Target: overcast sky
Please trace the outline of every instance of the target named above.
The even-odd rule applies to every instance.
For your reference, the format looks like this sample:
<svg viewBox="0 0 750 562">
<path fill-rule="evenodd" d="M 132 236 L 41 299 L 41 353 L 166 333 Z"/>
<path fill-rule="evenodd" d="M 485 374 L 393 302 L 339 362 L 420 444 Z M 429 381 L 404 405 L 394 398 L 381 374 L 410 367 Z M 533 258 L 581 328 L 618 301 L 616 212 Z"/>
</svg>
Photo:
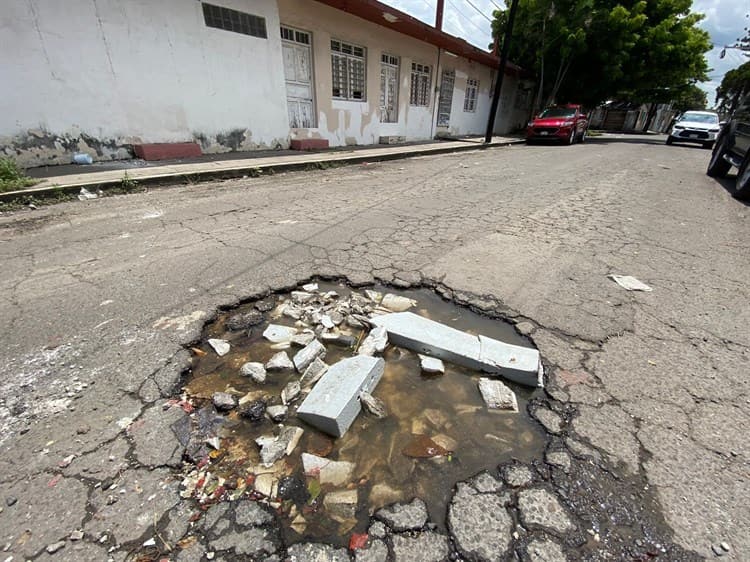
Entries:
<svg viewBox="0 0 750 562">
<path fill-rule="evenodd" d="M 710 106 L 714 104 L 715 90 L 726 72 L 750 60 L 736 49 L 728 49 L 724 59 L 720 59 L 719 55 L 724 45 L 733 44 L 739 36 L 745 35 L 743 29 L 750 24 L 750 20 L 745 17 L 750 10 L 750 2 L 746 0 L 693 0 L 693 11 L 704 13 L 706 17 L 700 25 L 710 33 L 714 47 L 707 55 L 709 69 L 710 81 L 700 85 L 708 94 Z M 460 37 L 485 50 L 491 42 L 490 21 L 493 10 L 505 5 L 504 0 L 445 0 L 444 31 Z M 436 0 L 380 0 L 429 24 L 434 24 Z"/>
</svg>

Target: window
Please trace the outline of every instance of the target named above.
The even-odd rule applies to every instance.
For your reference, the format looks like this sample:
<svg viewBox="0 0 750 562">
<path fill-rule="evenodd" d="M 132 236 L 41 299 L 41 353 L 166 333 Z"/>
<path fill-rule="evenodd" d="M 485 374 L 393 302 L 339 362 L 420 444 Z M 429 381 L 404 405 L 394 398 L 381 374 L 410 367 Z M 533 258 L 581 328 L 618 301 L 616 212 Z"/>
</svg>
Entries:
<svg viewBox="0 0 750 562">
<path fill-rule="evenodd" d="M 412 63 L 411 81 L 410 104 L 417 106 L 428 106 L 430 101 L 431 69 L 430 65 L 424 65 L 416 63 Z"/>
<path fill-rule="evenodd" d="M 282 39 L 293 42 L 306 45 L 310 45 L 310 34 L 306 32 L 282 26 L 281 29 L 281 35 Z"/>
<path fill-rule="evenodd" d="M 366 97 L 366 48 L 331 39 L 332 77 L 332 94 L 334 98 L 357 101 L 365 101 Z"/>
<path fill-rule="evenodd" d="M 206 3 L 202 3 L 204 18 L 206 26 L 261 38 L 267 38 L 266 23 L 265 18 Z"/>
<path fill-rule="evenodd" d="M 394 123 L 398 121 L 398 102 L 399 58 L 395 56 L 383 53 L 381 56 L 381 89 L 380 98 L 381 122 L 388 123 Z"/>
<path fill-rule="evenodd" d="M 475 112 L 477 104 L 477 97 L 479 82 L 477 79 L 467 79 L 467 85 L 465 94 L 464 107 L 464 112 Z"/>
</svg>

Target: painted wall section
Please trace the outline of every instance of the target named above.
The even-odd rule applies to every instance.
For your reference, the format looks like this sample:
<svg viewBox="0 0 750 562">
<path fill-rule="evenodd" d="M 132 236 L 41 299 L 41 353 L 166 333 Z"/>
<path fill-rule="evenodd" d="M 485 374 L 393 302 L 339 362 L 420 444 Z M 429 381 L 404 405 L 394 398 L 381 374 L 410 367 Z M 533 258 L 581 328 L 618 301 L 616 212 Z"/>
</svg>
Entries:
<svg viewBox="0 0 750 562">
<path fill-rule="evenodd" d="M 131 157 L 124 146 L 137 142 L 172 142 L 197 140 L 207 152 L 288 146 L 289 125 L 285 97 L 279 93 L 285 91 L 278 13 L 275 0 L 220 0 L 217 4 L 266 18 L 267 39 L 206 27 L 199 0 L 65 0 L 5 0 L 0 15 L 0 98 L 4 110 L 0 112 L 0 149 L 27 166 L 70 162 L 71 152 L 87 152 L 98 160 Z"/>
</svg>

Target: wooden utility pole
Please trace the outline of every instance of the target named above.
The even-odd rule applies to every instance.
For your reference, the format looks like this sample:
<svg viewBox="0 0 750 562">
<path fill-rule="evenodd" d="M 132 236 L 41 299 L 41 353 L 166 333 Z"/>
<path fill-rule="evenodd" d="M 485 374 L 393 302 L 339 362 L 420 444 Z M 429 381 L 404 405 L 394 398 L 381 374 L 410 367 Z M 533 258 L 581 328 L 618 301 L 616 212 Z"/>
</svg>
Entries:
<svg viewBox="0 0 750 562">
<path fill-rule="evenodd" d="M 442 27 L 444 10 L 444 0 L 437 0 L 436 14 L 435 21 L 435 28 L 440 31 L 442 31 Z"/>
<path fill-rule="evenodd" d="M 500 63 L 495 86 L 484 142 L 487 143 L 491 142 L 494 127 L 494 123 L 499 103 L 500 95 L 507 63 L 509 47 L 515 15 L 518 3 L 518 0 L 512 0 L 503 40 Z"/>
</svg>

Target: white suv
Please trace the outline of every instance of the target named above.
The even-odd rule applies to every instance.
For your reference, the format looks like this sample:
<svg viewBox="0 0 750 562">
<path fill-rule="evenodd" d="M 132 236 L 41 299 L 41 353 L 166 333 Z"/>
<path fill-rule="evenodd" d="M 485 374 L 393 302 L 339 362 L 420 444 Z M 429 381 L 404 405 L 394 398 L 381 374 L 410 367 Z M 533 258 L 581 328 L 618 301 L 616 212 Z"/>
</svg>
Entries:
<svg viewBox="0 0 750 562">
<path fill-rule="evenodd" d="M 721 129 L 718 113 L 705 111 L 687 111 L 675 122 L 665 143 L 669 145 L 675 142 L 689 142 L 702 144 L 706 148 L 712 148 L 717 136 Z"/>
</svg>

